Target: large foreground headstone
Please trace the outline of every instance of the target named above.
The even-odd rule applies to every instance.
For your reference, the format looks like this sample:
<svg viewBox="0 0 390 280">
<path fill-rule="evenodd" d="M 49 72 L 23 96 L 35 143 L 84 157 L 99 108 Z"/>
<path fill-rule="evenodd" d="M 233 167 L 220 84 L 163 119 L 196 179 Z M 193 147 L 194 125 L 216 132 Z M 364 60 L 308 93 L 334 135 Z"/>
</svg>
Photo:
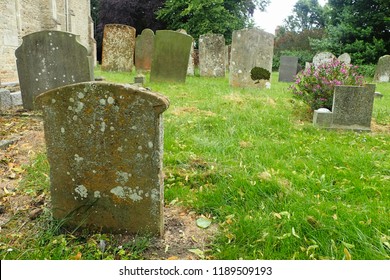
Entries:
<svg viewBox="0 0 390 280">
<path fill-rule="evenodd" d="M 226 62 L 225 61 L 225 40 L 223 35 L 219 34 L 207 34 L 199 36 L 199 64 L 200 76 L 211 77 L 225 77 Z"/>
<path fill-rule="evenodd" d="M 122 71 L 131 72 L 133 68 L 134 64 L 135 38 L 136 31 L 133 27 L 125 25 L 119 24 L 108 24 L 104 26 L 104 30 L 102 52 L 102 70 L 107 71 Z"/>
<path fill-rule="evenodd" d="M 390 82 L 390 55 L 387 55 L 380 57 L 377 65 L 374 77 L 374 81 L 377 82 Z"/>
<path fill-rule="evenodd" d="M 127 233 L 150 232 L 156 234 L 163 234 L 163 182 L 162 169 L 163 135 L 162 113 L 167 109 L 169 102 L 164 96 L 132 86 L 93 82 L 76 84 L 52 90 L 41 95 L 37 99 L 43 109 L 45 137 L 50 171 L 51 191 L 53 214 L 56 219 L 64 219 L 69 227 L 84 226 L 91 229 L 109 232 Z"/>
<path fill-rule="evenodd" d="M 137 70 L 141 72 L 145 71 L 149 71 L 151 70 L 153 50 L 154 48 L 154 36 L 155 38 L 154 32 L 150 29 L 144 29 L 141 34 L 137 37 L 135 51 L 135 66 Z"/>
<path fill-rule="evenodd" d="M 153 82 L 163 81 L 178 82 L 185 82 L 187 71 L 191 46 L 193 39 L 191 36 L 178 32 L 167 30 L 158 30 L 156 33 L 152 65 L 150 80 Z"/>
<path fill-rule="evenodd" d="M 40 31 L 23 37 L 23 43 L 15 52 L 21 92 L 22 92 L 23 105 L 25 109 L 34 110 L 35 108 L 34 102 L 37 95 L 51 89 L 69 84 L 89 81 L 93 80 L 93 71 L 91 61 L 86 48 L 79 43 L 76 35 L 70 33 L 57 31 Z"/>
<path fill-rule="evenodd" d="M 263 68 L 272 73 L 272 62 L 273 56 L 274 38 L 273 34 L 268 33 L 259 29 L 253 28 L 255 29 L 246 29 L 234 31 L 232 37 L 230 71 L 229 84 L 235 87 L 264 87 L 266 83 L 260 83 L 251 79 L 251 70 L 256 67 Z"/>
<path fill-rule="evenodd" d="M 281 56 L 280 60 L 279 75 L 279 82 L 293 82 L 295 81 L 295 77 L 297 73 L 298 69 L 298 57 L 290 56 Z"/>
</svg>

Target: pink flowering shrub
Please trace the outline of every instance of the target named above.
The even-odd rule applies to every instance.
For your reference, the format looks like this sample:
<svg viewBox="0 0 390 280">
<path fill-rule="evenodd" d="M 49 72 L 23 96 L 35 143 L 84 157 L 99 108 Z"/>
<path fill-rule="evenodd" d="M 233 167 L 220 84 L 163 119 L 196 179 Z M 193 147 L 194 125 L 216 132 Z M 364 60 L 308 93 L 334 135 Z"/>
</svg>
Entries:
<svg viewBox="0 0 390 280">
<path fill-rule="evenodd" d="M 296 81 L 290 88 L 295 98 L 299 99 L 310 106 L 313 111 L 320 108 L 325 108 L 332 109 L 334 87 L 337 85 L 353 85 L 362 86 L 364 83 L 364 77 L 358 74 L 357 69 L 359 67 L 341 62 L 335 58 L 333 61 L 326 63 L 315 68 L 313 64 L 308 68 L 299 73 L 296 77 Z"/>
</svg>

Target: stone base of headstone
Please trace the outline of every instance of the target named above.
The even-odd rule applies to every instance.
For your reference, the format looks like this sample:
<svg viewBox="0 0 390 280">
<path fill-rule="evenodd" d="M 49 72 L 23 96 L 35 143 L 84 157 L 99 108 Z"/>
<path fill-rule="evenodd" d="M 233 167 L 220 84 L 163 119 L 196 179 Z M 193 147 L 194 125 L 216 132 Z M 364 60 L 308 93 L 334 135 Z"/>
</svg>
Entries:
<svg viewBox="0 0 390 280">
<path fill-rule="evenodd" d="M 23 104 L 21 91 L 16 91 L 18 92 L 14 92 L 10 94 L 11 96 L 11 101 L 13 106 L 22 106 Z"/>
<path fill-rule="evenodd" d="M 316 126 L 323 128 L 329 128 L 332 126 L 333 116 L 331 111 L 327 110 L 323 110 L 319 109 L 314 111 L 313 120 L 313 124 Z"/>
<path fill-rule="evenodd" d="M 1 89 L 0 90 L 0 110 L 7 110 L 12 107 L 12 103 L 11 96 L 9 90 Z"/>
<path fill-rule="evenodd" d="M 145 76 L 143 75 L 139 75 L 135 77 L 134 78 L 134 83 L 137 84 L 143 85 L 145 81 Z"/>
</svg>

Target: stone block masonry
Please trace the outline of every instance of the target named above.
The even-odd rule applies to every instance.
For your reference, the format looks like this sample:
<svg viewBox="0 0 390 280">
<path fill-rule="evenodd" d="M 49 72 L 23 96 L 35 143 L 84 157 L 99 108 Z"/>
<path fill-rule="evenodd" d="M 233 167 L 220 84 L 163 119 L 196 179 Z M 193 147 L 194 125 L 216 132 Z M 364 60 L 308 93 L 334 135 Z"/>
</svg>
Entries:
<svg viewBox="0 0 390 280">
<path fill-rule="evenodd" d="M 98 82 L 90 82 L 71 85 L 51 90 L 40 95 L 37 100 L 43 111 L 45 136 L 48 160 L 50 165 L 50 178 L 53 216 L 57 219 L 65 219 L 67 227 L 74 228 L 80 226 L 101 232 L 126 233 L 139 233 L 146 232 L 163 235 L 163 205 L 164 197 L 162 167 L 163 141 L 163 126 L 162 113 L 169 107 L 169 101 L 162 95 L 128 85 L 121 85 Z"/>
</svg>

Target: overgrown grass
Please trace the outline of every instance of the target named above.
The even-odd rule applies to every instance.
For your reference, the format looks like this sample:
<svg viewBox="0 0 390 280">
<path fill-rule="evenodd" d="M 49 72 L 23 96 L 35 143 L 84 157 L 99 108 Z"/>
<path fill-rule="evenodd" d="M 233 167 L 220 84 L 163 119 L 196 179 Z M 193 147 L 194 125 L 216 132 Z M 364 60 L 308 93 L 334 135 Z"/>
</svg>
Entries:
<svg viewBox="0 0 390 280">
<path fill-rule="evenodd" d="M 271 90 L 238 89 L 230 87 L 226 78 L 210 78 L 188 77 L 185 84 L 157 83 L 147 82 L 146 86 L 169 97 L 171 106 L 164 114 L 165 137 L 164 156 L 165 186 L 165 202 L 185 206 L 201 214 L 210 215 L 219 226 L 219 231 L 207 258 L 219 259 L 390 259 L 390 156 L 390 83 L 377 84 L 377 90 L 384 94 L 384 98 L 375 100 L 373 117 L 382 129 L 369 133 L 324 130 L 313 127 L 307 108 L 293 99 L 288 89 L 289 83 L 277 83 L 277 73 L 273 73 Z M 107 235 L 70 234 L 61 232 L 47 210 L 32 230 L 34 234 L 15 248 L 12 252 L 1 253 L 3 258 L 54 259 L 84 258 L 89 259 L 114 258 L 131 259 L 142 258 L 142 253 L 148 246 L 148 237 L 142 237 L 129 243 L 129 250 L 118 248 L 119 244 L 115 236 Z M 37 163 L 29 168 L 25 184 L 27 190 L 38 188 L 47 190 L 47 178 L 33 175 L 37 173 L 47 174 L 47 164 L 40 168 Z M 98 72 L 95 74 L 113 82 L 130 83 L 135 74 Z M 16 240 L 1 237 L 4 249 Z M 99 246 L 101 240 L 106 240 L 110 247 L 105 249 L 104 254 Z"/>
</svg>

